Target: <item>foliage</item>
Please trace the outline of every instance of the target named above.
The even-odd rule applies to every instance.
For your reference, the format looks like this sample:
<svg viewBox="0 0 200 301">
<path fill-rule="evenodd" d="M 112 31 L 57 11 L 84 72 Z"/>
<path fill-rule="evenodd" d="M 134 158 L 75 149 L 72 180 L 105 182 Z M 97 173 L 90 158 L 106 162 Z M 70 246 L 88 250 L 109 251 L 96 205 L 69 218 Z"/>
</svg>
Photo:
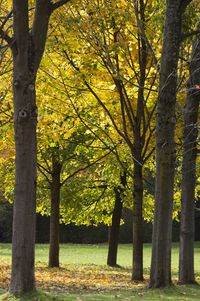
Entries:
<svg viewBox="0 0 200 301">
<path fill-rule="evenodd" d="M 132 187 L 133 161 L 129 146 L 124 139 L 123 117 L 127 123 L 127 135 L 132 144 L 135 135 L 127 113 L 123 116 L 117 82 L 121 83 L 130 102 L 130 109 L 135 114 L 137 110 L 141 56 L 140 49 L 141 39 L 132 1 L 82 1 L 78 0 L 56 12 L 52 17 L 46 51 L 37 80 L 37 103 L 39 110 L 38 137 L 38 161 L 47 171 L 49 165 L 51 173 L 51 154 L 57 149 L 59 159 L 62 163 L 62 182 L 77 170 L 82 168 L 109 152 L 109 155 L 87 170 L 82 171 L 66 181 L 61 190 L 61 222 L 67 223 L 86 224 L 110 223 L 114 200 L 113 188 L 119 184 L 119 177 L 124 168 L 128 168 L 128 184 L 124 202 L 125 207 L 132 208 Z M 149 43 L 144 94 L 145 104 L 144 123 L 141 127 L 141 134 L 144 133 L 144 124 L 148 125 L 144 139 L 144 149 L 147 157 L 153 150 L 155 142 L 155 126 L 154 113 L 158 87 L 157 71 L 152 53 L 153 52 L 159 64 L 162 41 L 161 37 L 163 29 L 165 6 L 163 0 L 157 1 L 148 1 L 146 6 L 145 35 Z M 0 153 L 4 155 L 0 159 L 0 178 L 5 198 L 9 201 L 13 202 L 14 186 L 14 141 L 11 121 L 13 117 L 13 105 L 11 99 L 11 60 L 9 51 L 3 51 L 0 67 L 1 100 L 0 107 L 0 134 L 1 138 Z M 183 41 L 179 66 L 179 86 L 177 99 L 181 107 L 184 105 L 186 89 L 185 85 L 188 75 L 188 63 L 191 47 L 191 37 Z M 182 116 L 177 108 L 177 118 L 176 141 L 178 149 L 177 174 L 175 193 L 174 218 L 178 219 L 180 207 L 180 160 L 182 156 Z M 39 169 L 38 174 L 37 211 L 43 214 L 49 214 L 50 194 L 49 184 L 46 178 Z M 154 195 L 154 180 L 151 176 L 151 185 L 146 185 L 149 179 L 149 173 L 145 171 L 144 176 L 145 182 L 143 217 L 150 222 L 153 217 Z M 189 7 L 184 16 L 184 33 L 194 30 L 198 19 L 199 1 L 195 0 Z M 154 175 L 155 171 L 154 158 L 150 156 L 143 166 Z M 5 13 L 9 11 L 10 1 L 1 1 L 1 8 Z M 8 21 L 8 30 L 12 30 L 11 25 Z M 107 189 L 99 188 L 105 186 L 106 182 Z M 102 185 L 95 185 L 98 181 Z M 51 178 L 50 172 L 47 177 Z"/>
</svg>

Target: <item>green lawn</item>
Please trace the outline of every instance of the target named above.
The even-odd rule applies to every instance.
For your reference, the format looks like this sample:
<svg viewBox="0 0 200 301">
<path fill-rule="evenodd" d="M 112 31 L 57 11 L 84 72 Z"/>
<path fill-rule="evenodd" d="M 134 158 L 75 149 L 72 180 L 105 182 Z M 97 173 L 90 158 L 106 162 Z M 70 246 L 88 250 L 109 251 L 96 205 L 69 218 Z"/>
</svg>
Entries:
<svg viewBox="0 0 200 301">
<path fill-rule="evenodd" d="M 144 285 L 126 286 L 119 287 L 120 280 L 127 276 L 129 280 L 131 276 L 132 248 L 131 245 L 120 245 L 118 255 L 118 264 L 122 267 L 119 269 L 106 268 L 107 244 L 93 245 L 63 244 L 60 250 L 60 260 L 62 269 L 53 271 L 54 275 L 61 273 L 60 278 L 65 277 L 65 273 L 73 273 L 75 282 L 78 274 L 81 282 L 85 275 L 92 275 L 93 271 L 97 276 L 100 274 L 106 277 L 122 277 L 118 279 L 118 286 L 109 289 L 109 283 L 106 290 L 97 284 L 95 290 L 88 289 L 88 287 L 80 286 L 74 290 L 70 287 L 63 290 L 59 286 L 49 290 L 44 287 L 39 293 L 16 299 L 9 295 L 5 294 L 5 290 L 0 290 L 0 300 L 27 300 L 42 301 L 61 300 L 65 301 L 70 300 L 83 301 L 102 300 L 149 300 L 176 300 L 180 301 L 191 300 L 200 300 L 200 290 L 199 286 L 174 286 L 168 289 L 158 290 L 150 290 L 146 288 L 147 282 Z M 41 278 L 48 273 L 47 265 L 48 259 L 48 245 L 36 245 L 36 265 L 38 269 L 42 268 Z M 11 244 L 0 244 L 0 252 L 1 264 L 10 265 L 11 259 Z M 148 277 L 151 257 L 151 244 L 144 244 L 144 270 L 146 277 Z M 173 279 L 177 280 L 178 264 L 178 244 L 173 244 L 172 257 L 172 267 Z M 195 270 L 198 281 L 200 278 L 200 243 L 196 243 L 195 248 Z M 52 278 L 51 274 L 46 277 Z"/>
<path fill-rule="evenodd" d="M 107 245 L 105 244 L 94 245 L 70 244 L 61 244 L 60 251 L 60 259 L 61 265 L 72 264 L 86 264 L 105 265 L 107 256 Z M 131 268 L 132 262 L 132 246 L 129 244 L 120 244 L 118 252 L 118 264 L 123 267 Z M 38 264 L 43 263 L 47 265 L 48 259 L 48 244 L 37 244 L 36 247 L 36 263 Z M 1 262 L 11 263 L 11 244 L 0 244 L 0 254 Z M 172 252 L 172 271 L 175 276 L 178 271 L 178 244 L 174 242 Z M 150 267 L 151 253 L 151 244 L 144 244 L 144 268 L 147 273 Z M 195 244 L 195 271 L 197 275 L 200 275 L 200 242 Z"/>
</svg>

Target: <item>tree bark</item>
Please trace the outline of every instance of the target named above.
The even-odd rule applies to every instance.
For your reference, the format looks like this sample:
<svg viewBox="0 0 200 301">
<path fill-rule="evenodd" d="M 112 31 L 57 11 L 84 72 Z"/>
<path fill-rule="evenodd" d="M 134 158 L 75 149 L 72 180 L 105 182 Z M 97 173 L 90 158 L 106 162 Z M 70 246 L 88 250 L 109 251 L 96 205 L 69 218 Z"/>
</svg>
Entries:
<svg viewBox="0 0 200 301">
<path fill-rule="evenodd" d="M 112 224 L 110 228 L 109 235 L 109 244 L 107 261 L 107 265 L 112 266 L 112 267 L 117 266 L 117 253 L 119 238 L 120 222 L 122 214 L 123 202 L 123 196 L 124 188 L 120 187 L 116 187 L 115 190 L 115 203 L 113 212 L 112 217 Z M 121 183 L 125 188 L 126 184 L 126 173 L 124 173 L 124 174 L 121 178 Z"/>
<path fill-rule="evenodd" d="M 13 90 L 14 112 L 15 145 L 16 155 L 15 190 L 13 222 L 12 257 L 12 270 L 10 288 L 10 292 L 15 295 L 35 289 L 34 262 L 35 226 L 36 186 L 36 171 L 37 149 L 36 137 L 37 113 L 35 89 L 35 85 L 37 72 L 44 50 L 47 34 L 48 24 L 52 9 L 51 1 L 41 0 L 36 1 L 35 15 L 32 30 L 29 30 L 29 6 L 27 0 L 13 0 L 13 28 L 14 34 L 12 38 L 7 39 L 12 50 L 13 58 Z"/>
<path fill-rule="evenodd" d="M 60 207 L 60 191 L 61 185 L 60 181 L 61 165 L 58 159 L 54 153 L 52 156 L 52 174 L 51 195 L 51 206 L 50 227 L 50 236 L 49 257 L 49 267 L 59 267 L 59 229 Z"/>
<path fill-rule="evenodd" d="M 143 184 L 142 169 L 142 165 L 137 162 L 142 162 L 141 155 L 134 152 L 134 157 L 137 158 L 137 161 L 134 161 L 134 171 L 133 180 L 134 184 L 133 189 L 133 261 L 132 280 L 141 281 L 143 280 L 143 210 L 142 212 L 143 204 Z M 141 150 L 141 145 L 140 147 L 140 152 Z"/>
<path fill-rule="evenodd" d="M 182 176 L 182 191 L 181 214 L 180 237 L 179 269 L 179 282 L 182 284 L 186 284 L 195 283 L 194 268 L 194 208 L 195 194 L 196 172 L 197 141 L 198 131 L 197 126 L 200 89 L 200 35 L 198 37 L 193 45 L 193 50 L 192 59 L 190 65 L 190 77 L 188 83 L 188 91 L 184 113 L 184 132 L 183 153 Z"/>
<path fill-rule="evenodd" d="M 146 78 L 147 56 L 148 52 L 146 43 L 142 32 L 140 32 L 139 49 L 139 61 L 140 73 L 138 95 L 136 116 L 134 126 L 134 140 L 132 152 L 133 162 L 134 167 L 133 180 L 133 259 L 132 280 L 141 281 L 143 280 L 143 161 L 142 152 L 144 145 L 144 134 L 142 134 L 142 127 L 144 132 L 145 122 L 144 105 L 145 101 L 144 96 L 144 90 Z M 143 0 L 139 0 L 140 5 L 139 9 L 142 29 L 145 31 L 145 5 Z"/>
<path fill-rule="evenodd" d="M 35 221 L 36 191 L 36 152 L 37 154 L 36 137 L 37 111 L 35 99 L 35 75 L 31 61 L 33 57 L 30 47 L 31 40 L 28 31 L 28 4 L 23 1 L 14 2 L 15 7 L 14 14 L 14 26 L 15 46 L 13 49 L 13 58 L 14 62 L 13 75 L 14 111 L 15 144 L 16 154 L 15 192 L 13 226 L 12 253 L 12 273 L 11 278 L 10 291 L 15 294 L 35 289 L 34 266 Z"/>
<path fill-rule="evenodd" d="M 181 31 L 182 15 L 186 7 L 190 1 L 172 0 L 168 0 L 167 3 L 162 51 L 160 77 L 156 124 L 156 180 L 155 203 L 154 222 L 152 244 L 152 254 L 150 280 L 150 287 L 157 288 L 155 287 L 169 286 L 171 283 L 171 242 L 172 220 L 173 197 L 174 177 L 175 152 L 174 133 L 175 124 L 176 120 L 175 113 L 177 78 L 177 67 L 179 51 L 181 39 Z"/>
<path fill-rule="evenodd" d="M 112 224 L 109 230 L 109 245 L 107 261 L 107 265 L 111 266 L 112 267 L 117 266 L 117 254 L 119 235 L 120 223 L 122 212 L 122 201 L 119 189 L 117 187 L 115 190 L 115 203 L 113 212 L 112 217 Z"/>
<path fill-rule="evenodd" d="M 15 129 L 16 168 L 15 191 L 14 213 L 13 220 L 12 259 L 12 273 L 10 291 L 14 293 L 23 292 L 34 289 L 35 285 L 34 274 L 34 254 L 35 232 L 35 217 L 36 195 L 36 155 L 37 151 L 36 140 L 36 132 L 37 116 L 35 98 L 35 90 L 30 89 L 30 85 L 35 86 L 35 78 L 28 75 L 27 69 L 22 71 L 23 68 L 19 68 L 16 63 L 14 70 L 14 86 L 15 84 L 15 78 L 21 77 L 19 87 L 14 87 L 15 119 L 14 123 Z"/>
</svg>

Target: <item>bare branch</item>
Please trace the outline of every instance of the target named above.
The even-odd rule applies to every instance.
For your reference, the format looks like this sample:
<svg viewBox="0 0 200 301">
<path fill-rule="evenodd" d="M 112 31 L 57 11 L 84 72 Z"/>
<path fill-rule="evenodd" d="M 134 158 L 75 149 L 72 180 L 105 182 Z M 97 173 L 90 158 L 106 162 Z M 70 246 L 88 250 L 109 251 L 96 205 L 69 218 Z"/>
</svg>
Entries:
<svg viewBox="0 0 200 301">
<path fill-rule="evenodd" d="M 46 179 L 50 186 L 51 186 L 51 181 L 47 175 L 43 170 L 42 168 L 44 168 L 39 164 L 37 164 L 37 166 L 39 170 Z"/>
<path fill-rule="evenodd" d="M 65 179 L 61 184 L 61 186 L 68 180 L 80 172 L 85 170 L 94 165 L 110 154 L 112 151 L 110 151 L 108 152 L 93 162 L 90 163 L 84 167 L 81 168 L 75 171 L 67 177 Z"/>
<path fill-rule="evenodd" d="M 4 40 L 9 44 L 7 45 L 11 45 L 13 40 L 9 35 L 8 37 L 8 35 L 2 28 L 1 26 L 0 29 L 0 35 L 3 40 Z"/>
<path fill-rule="evenodd" d="M 186 33 L 182 33 L 181 38 L 182 41 L 187 38 L 189 37 L 193 37 L 192 36 L 200 34 L 200 30 L 196 30 Z"/>
<path fill-rule="evenodd" d="M 180 9 L 182 12 L 183 13 L 187 7 L 192 1 L 193 0 L 181 0 L 180 3 Z"/>
<path fill-rule="evenodd" d="M 14 40 L 7 34 L 5 30 L 3 30 L 3 28 L 8 20 L 11 18 L 13 12 L 12 11 L 8 13 L 7 16 L 6 15 L 0 27 L 0 35 L 2 39 L 6 41 L 9 45 L 9 47 L 12 42 Z"/>
<path fill-rule="evenodd" d="M 61 0 L 57 1 L 57 2 L 52 4 L 52 11 L 53 11 L 58 8 L 69 2 L 71 0 Z"/>
<path fill-rule="evenodd" d="M 143 39 L 144 40 L 149 51 L 152 56 L 155 66 L 157 70 L 158 72 L 160 68 L 158 60 L 155 54 L 153 48 L 152 50 L 151 44 L 150 44 L 145 32 L 143 24 L 139 17 L 138 6 L 138 0 L 134 0 L 134 10 L 135 14 L 138 27 L 140 31 L 140 33 Z"/>
<path fill-rule="evenodd" d="M 47 169 L 43 166 L 41 164 L 37 163 L 38 167 L 41 169 L 42 169 L 47 173 L 51 175 L 52 175 L 52 172 L 51 171 Z"/>
</svg>

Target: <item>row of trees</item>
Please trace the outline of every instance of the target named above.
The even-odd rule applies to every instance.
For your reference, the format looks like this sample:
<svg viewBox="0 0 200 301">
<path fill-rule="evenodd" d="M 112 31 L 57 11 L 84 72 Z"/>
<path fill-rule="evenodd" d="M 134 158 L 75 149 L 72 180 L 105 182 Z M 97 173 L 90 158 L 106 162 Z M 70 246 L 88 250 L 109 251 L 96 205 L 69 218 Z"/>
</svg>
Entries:
<svg viewBox="0 0 200 301">
<path fill-rule="evenodd" d="M 34 264 L 35 217 L 36 206 L 39 212 L 51 215 L 49 267 L 59 266 L 59 221 L 86 224 L 111 223 L 108 265 L 116 265 L 117 247 L 122 207 L 133 208 L 133 263 L 132 280 L 143 280 L 143 218 L 152 219 L 152 195 L 154 191 L 153 179 L 154 165 L 154 150 L 156 154 L 156 169 L 155 206 L 150 287 L 168 286 L 171 282 L 171 230 L 173 210 L 174 186 L 175 171 L 180 169 L 180 163 L 175 154 L 175 147 L 181 137 L 180 155 L 183 155 L 180 252 L 180 283 L 194 283 L 193 247 L 194 235 L 194 211 L 195 173 L 199 84 L 199 28 L 193 31 L 198 15 L 192 10 L 200 5 L 194 1 L 180 0 L 169 0 L 164 3 L 144 0 L 124 1 L 77 1 L 64 8 L 67 1 L 61 0 L 56 2 L 40 0 L 34 1 L 33 8 L 24 0 L 14 0 L 10 8 L 6 0 L 0 4 L 4 15 L 1 22 L 0 33 L 2 41 L 2 83 L 10 76 L 8 68 L 10 59 L 9 48 L 11 49 L 13 64 L 14 125 L 15 133 L 15 174 L 12 273 L 10 292 L 17 293 L 31 290 L 35 287 Z M 6 85 L 2 105 L 2 112 L 6 121 L 1 133 L 11 139 L 12 135 L 9 122 L 12 117 L 12 106 L 9 101 L 10 89 Z M 12 147 L 4 139 L 2 144 L 3 164 L 12 175 L 13 159 Z M 179 92 L 184 86 L 186 78 L 188 78 L 187 103 L 183 109 L 185 94 Z M 180 175 L 175 186 L 180 208 Z M 49 36 L 45 56 L 40 67 L 49 28 Z M 38 200 L 36 205 L 36 164 L 38 168 L 38 179 L 37 190 Z M 190 57 L 191 41 L 194 34 L 197 34 Z M 38 102 L 36 107 L 36 79 L 38 75 Z M 176 123 L 176 107 L 178 108 L 181 122 Z M 37 114 L 37 105 L 39 109 L 39 124 L 36 136 Z M 10 177 L 2 173 L 2 177 L 7 185 Z M 184 142 L 181 131 L 184 116 Z M 189 68 L 182 64 L 186 60 Z M 39 146 L 37 155 L 37 136 Z M 50 17 L 56 11 L 49 24 Z M 178 208 L 174 210 L 177 217 Z M 162 45 L 160 39 L 163 34 Z M 56 10 L 62 6 L 62 10 Z"/>
</svg>

